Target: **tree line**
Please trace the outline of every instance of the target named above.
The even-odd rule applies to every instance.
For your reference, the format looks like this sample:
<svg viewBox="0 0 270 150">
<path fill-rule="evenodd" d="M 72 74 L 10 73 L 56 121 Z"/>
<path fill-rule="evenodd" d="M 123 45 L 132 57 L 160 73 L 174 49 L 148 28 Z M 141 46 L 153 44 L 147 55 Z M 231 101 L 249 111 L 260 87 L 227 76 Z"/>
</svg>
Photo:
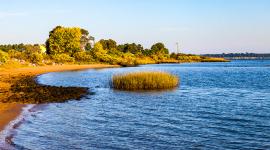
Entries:
<svg viewBox="0 0 270 150">
<path fill-rule="evenodd" d="M 227 58 L 240 58 L 238 59 L 245 58 L 251 58 L 266 59 L 270 59 L 270 53 L 258 54 L 260 53 L 226 53 L 228 54 L 223 53 L 221 54 L 205 54 L 205 56 L 212 57 Z"/>
<path fill-rule="evenodd" d="M 0 64 L 8 62 L 12 62 L 16 61 L 21 63 L 39 65 L 48 65 L 55 64 L 74 63 L 83 64 L 96 63 L 103 63 L 116 64 L 126 66 L 142 64 L 157 63 L 168 63 L 200 61 L 204 61 L 208 59 L 208 57 L 203 57 L 195 55 L 177 54 L 174 53 L 170 54 L 168 49 L 163 43 L 159 42 L 152 45 L 150 49 L 145 48 L 140 44 L 133 43 L 119 44 L 112 39 L 102 39 L 95 43 L 92 42 L 93 38 L 86 29 L 75 27 L 70 27 L 56 26 L 53 30 L 49 32 L 49 37 L 46 41 L 44 45 L 34 44 L 35 45 L 24 44 L 4 45 L 0 45 Z"/>
</svg>

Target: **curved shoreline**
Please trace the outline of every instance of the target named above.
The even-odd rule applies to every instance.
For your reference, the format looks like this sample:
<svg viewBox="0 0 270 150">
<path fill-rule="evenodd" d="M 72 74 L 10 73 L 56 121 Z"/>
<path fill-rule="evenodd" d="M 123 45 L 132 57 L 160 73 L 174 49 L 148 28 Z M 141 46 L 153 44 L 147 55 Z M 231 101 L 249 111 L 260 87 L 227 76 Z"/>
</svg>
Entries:
<svg viewBox="0 0 270 150">
<path fill-rule="evenodd" d="M 2 103 L 4 101 L 8 102 L 7 101 L 8 98 L 12 96 L 17 94 L 18 95 L 19 94 L 13 91 L 12 90 L 12 86 L 17 82 L 22 80 L 26 78 L 27 77 L 31 77 L 32 79 L 39 75 L 46 73 L 52 72 L 71 71 L 78 70 L 103 68 L 120 67 L 116 65 L 94 64 L 92 65 L 62 65 L 52 66 L 30 67 L 23 68 L 9 69 L 1 69 L 0 67 L 0 117 L 1 115 L 0 122 L 0 132 L 5 129 L 5 128 L 10 122 L 14 120 L 19 116 L 26 104 L 22 103 L 23 102 Z M 21 87 L 23 86 L 19 86 L 17 87 Z M 35 84 L 39 85 L 38 83 Z"/>
<path fill-rule="evenodd" d="M 13 120 L 9 122 L 6 126 L 0 133 L 0 149 L 15 149 L 14 144 L 12 140 L 15 135 L 17 134 L 15 130 L 16 130 L 17 126 L 18 127 L 25 121 L 24 118 L 29 115 L 30 110 L 34 108 L 37 105 L 27 104 L 29 105 L 25 105 L 21 110 L 20 114 Z"/>
</svg>

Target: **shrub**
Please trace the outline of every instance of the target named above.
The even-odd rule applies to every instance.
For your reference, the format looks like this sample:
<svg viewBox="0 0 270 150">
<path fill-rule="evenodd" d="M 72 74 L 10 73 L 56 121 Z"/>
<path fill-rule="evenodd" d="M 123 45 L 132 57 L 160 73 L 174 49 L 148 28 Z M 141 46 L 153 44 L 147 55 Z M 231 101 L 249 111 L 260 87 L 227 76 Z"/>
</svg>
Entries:
<svg viewBox="0 0 270 150">
<path fill-rule="evenodd" d="M 136 59 L 133 54 L 128 52 L 129 53 L 125 53 L 122 55 L 121 62 L 119 62 L 120 65 L 125 66 L 132 66 L 137 65 L 135 63 L 135 59 Z"/>
<path fill-rule="evenodd" d="M 100 62 L 102 62 L 109 63 L 113 61 L 112 55 L 111 57 L 107 52 L 108 52 L 108 51 L 104 49 L 101 43 L 99 42 L 97 42 L 94 46 L 94 47 L 91 52 L 92 55 L 95 59 L 96 60 Z"/>
<path fill-rule="evenodd" d="M 0 50 L 0 64 L 5 63 L 7 62 L 9 58 L 8 53 L 4 52 L 5 51 Z"/>
<path fill-rule="evenodd" d="M 52 58 L 55 62 L 56 63 L 62 64 L 67 63 L 72 63 L 76 60 L 74 58 L 66 54 L 56 54 L 58 55 L 53 55 Z"/>
<path fill-rule="evenodd" d="M 28 55 L 28 60 L 32 63 L 37 64 L 41 64 L 41 63 L 43 60 L 43 55 L 40 53 L 34 52 L 36 53 L 32 53 Z"/>
<path fill-rule="evenodd" d="M 111 86 L 116 89 L 125 90 L 131 90 L 129 91 L 136 90 L 146 90 L 165 89 L 170 89 L 178 86 L 179 82 L 179 81 L 178 77 L 165 72 L 136 72 L 134 73 L 130 73 L 117 75 L 113 76 L 111 83 Z"/>
<path fill-rule="evenodd" d="M 8 51 L 8 53 L 11 59 L 12 58 L 20 60 L 25 60 L 26 58 L 25 54 L 19 51 L 12 49 Z"/>
<path fill-rule="evenodd" d="M 20 61 L 25 61 L 36 64 L 41 64 L 41 63 L 43 60 L 43 54 L 42 54 L 39 46 L 25 45 L 25 50 L 21 52 L 16 50 L 12 49 L 8 51 L 10 58 L 16 59 Z"/>
<path fill-rule="evenodd" d="M 135 61 L 136 66 L 137 65 L 149 64 L 153 64 L 156 62 L 154 60 L 149 57 L 143 57 L 139 58 L 136 58 Z"/>
<path fill-rule="evenodd" d="M 85 52 L 77 52 L 72 56 L 75 58 L 76 62 L 93 62 L 94 60 L 91 55 Z"/>
</svg>

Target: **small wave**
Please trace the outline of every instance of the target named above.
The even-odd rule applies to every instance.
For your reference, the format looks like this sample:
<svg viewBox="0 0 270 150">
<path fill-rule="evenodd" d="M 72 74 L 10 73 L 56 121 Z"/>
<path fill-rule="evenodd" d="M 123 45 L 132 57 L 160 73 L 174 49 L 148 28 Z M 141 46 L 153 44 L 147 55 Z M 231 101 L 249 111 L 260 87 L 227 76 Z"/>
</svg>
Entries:
<svg viewBox="0 0 270 150">
<path fill-rule="evenodd" d="M 15 146 L 15 145 L 12 140 L 12 139 L 16 133 L 15 129 L 17 129 L 25 120 L 24 118 L 31 112 L 31 108 L 32 109 L 37 105 L 32 104 L 30 105 L 26 105 L 28 106 L 24 107 L 21 113 L 16 119 L 12 121 L 6 126 L 4 130 L 0 132 L 0 149 L 3 150 L 11 150 L 16 149 Z"/>
</svg>

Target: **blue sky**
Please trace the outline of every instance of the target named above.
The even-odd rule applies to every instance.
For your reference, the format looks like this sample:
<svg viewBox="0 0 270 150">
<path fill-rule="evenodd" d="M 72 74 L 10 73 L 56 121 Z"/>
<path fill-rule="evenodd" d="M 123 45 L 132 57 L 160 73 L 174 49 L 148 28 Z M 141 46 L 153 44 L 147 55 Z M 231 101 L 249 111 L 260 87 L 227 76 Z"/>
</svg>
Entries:
<svg viewBox="0 0 270 150">
<path fill-rule="evenodd" d="M 68 26 L 78 26 L 86 29 L 97 39 L 105 38 L 106 39 L 111 38 L 120 43 L 134 42 L 143 44 L 144 47 L 149 47 L 156 42 L 163 42 L 173 52 L 176 48 L 176 42 L 180 42 L 180 51 L 187 53 L 203 54 L 206 53 L 251 52 L 265 53 L 270 51 L 270 0 L 74 0 L 0 0 L 0 44 L 17 43 L 44 43 L 48 36 L 48 32 L 57 25 Z"/>
</svg>

